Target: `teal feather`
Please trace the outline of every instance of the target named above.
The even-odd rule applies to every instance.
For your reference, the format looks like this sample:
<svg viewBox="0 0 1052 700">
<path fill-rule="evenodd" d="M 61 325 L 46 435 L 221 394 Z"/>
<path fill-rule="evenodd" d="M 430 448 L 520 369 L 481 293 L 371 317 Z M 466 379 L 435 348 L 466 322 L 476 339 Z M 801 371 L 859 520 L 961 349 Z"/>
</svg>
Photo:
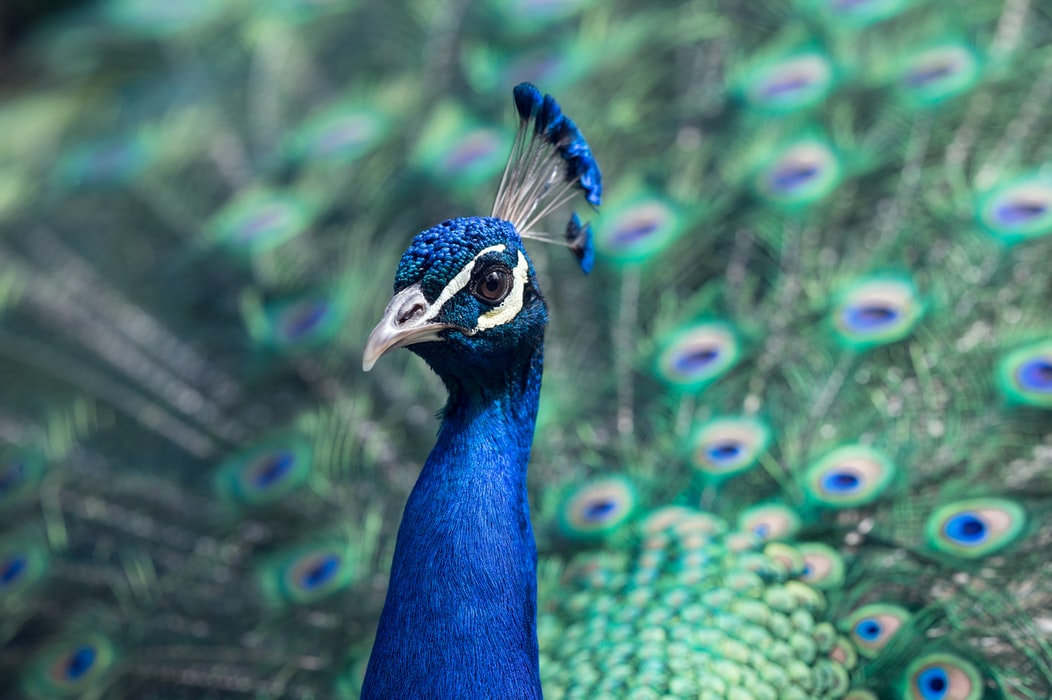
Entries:
<svg viewBox="0 0 1052 700">
<path fill-rule="evenodd" d="M 410 353 L 390 353 L 366 376 L 357 366 L 410 236 L 443 220 L 489 212 L 517 126 L 507 93 L 521 79 L 552 92 L 588 137 L 609 189 L 601 211 L 548 215 L 537 230 L 587 260 L 588 278 L 565 252 L 526 242 L 551 314 L 528 486 L 537 548 L 538 635 L 543 689 L 548 698 L 1046 698 L 1052 691 L 1049 546 L 1052 542 L 1052 266 L 1051 16 L 1040 2 L 903 0 L 674 3 L 647 9 L 626 1 L 429 3 L 239 2 L 108 0 L 53 20 L 17 46 L 0 93 L 0 156 L 0 696 L 10 697 L 358 698 L 388 583 L 400 515 L 434 440 L 444 385 Z"/>
</svg>

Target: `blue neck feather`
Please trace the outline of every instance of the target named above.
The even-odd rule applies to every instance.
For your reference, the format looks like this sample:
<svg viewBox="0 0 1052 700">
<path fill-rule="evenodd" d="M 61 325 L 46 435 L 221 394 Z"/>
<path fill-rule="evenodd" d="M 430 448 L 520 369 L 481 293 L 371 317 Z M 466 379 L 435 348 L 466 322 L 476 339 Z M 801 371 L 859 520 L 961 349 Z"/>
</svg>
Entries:
<svg viewBox="0 0 1052 700">
<path fill-rule="evenodd" d="M 526 471 L 535 424 L 542 369 L 542 350 L 539 342 L 528 359 L 470 384 L 446 379 L 450 395 L 437 441 L 408 500 L 398 535 L 390 583 L 363 689 L 364 700 L 399 698 L 541 698 L 536 623 L 536 550 L 526 493 Z"/>
</svg>

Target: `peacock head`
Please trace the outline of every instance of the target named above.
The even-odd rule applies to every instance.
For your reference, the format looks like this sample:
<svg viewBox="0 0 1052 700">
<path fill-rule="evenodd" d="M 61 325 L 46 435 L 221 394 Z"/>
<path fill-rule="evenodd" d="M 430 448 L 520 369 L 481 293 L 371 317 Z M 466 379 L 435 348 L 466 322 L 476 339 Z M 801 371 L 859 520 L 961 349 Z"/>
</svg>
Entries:
<svg viewBox="0 0 1052 700">
<path fill-rule="evenodd" d="M 542 94 L 536 87 L 523 82 L 513 92 L 520 123 L 490 217 L 468 217 L 446 221 L 417 235 L 400 261 L 394 285 L 395 294 L 366 344 L 362 368 L 368 372 L 383 353 L 398 347 L 408 347 L 426 360 L 448 386 L 468 384 L 482 385 L 507 379 L 507 374 L 538 359 L 548 314 L 532 265 L 522 246 L 522 237 L 553 243 L 559 242 L 534 230 L 535 223 L 582 193 L 590 205 L 598 207 L 602 192 L 601 174 L 585 138 L 551 95 Z M 586 274 L 595 260 L 591 228 L 574 213 L 566 225 L 564 241 L 558 243 L 569 248 Z"/>
<path fill-rule="evenodd" d="M 548 316 L 546 304 L 538 289 L 535 272 L 513 223 L 496 217 L 468 217 L 446 221 L 418 234 L 402 257 L 395 278 L 394 295 L 368 339 L 363 358 L 363 367 L 367 372 L 384 352 L 405 346 L 426 360 L 447 384 L 485 378 L 531 358 L 542 343 Z"/>
</svg>

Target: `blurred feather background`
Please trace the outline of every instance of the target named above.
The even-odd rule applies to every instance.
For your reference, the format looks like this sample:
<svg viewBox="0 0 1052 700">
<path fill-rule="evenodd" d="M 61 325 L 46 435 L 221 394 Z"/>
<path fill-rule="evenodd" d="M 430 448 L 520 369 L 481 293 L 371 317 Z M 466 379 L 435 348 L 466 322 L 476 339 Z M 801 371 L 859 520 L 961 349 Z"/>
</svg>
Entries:
<svg viewBox="0 0 1052 700">
<path fill-rule="evenodd" d="M 824 589 L 829 618 L 863 650 L 858 609 L 881 602 L 910 612 L 892 644 L 864 657 L 829 695 L 897 697 L 1049 697 L 1052 659 L 1048 645 L 1049 466 L 1052 461 L 1051 175 L 1052 15 L 1045 3 L 1022 0 L 852 0 L 630 2 L 589 0 L 403 0 L 387 3 L 328 0 L 110 0 L 59 13 L 23 39 L 7 60 L 0 113 L 0 664 L 4 697 L 355 697 L 383 596 L 399 512 L 432 442 L 444 393 L 438 380 L 406 352 L 384 359 L 369 376 L 358 371 L 363 345 L 387 298 L 398 258 L 412 234 L 448 217 L 487 212 L 514 133 L 509 88 L 525 79 L 556 95 L 588 136 L 608 182 L 608 201 L 596 215 L 597 271 L 585 279 L 566 250 L 533 248 L 553 317 L 531 483 L 541 560 L 542 648 L 547 688 L 591 667 L 554 640 L 581 645 L 572 593 L 598 585 L 577 570 L 620 560 L 645 521 L 669 504 L 704 508 L 764 542 L 823 542 L 843 556 L 844 574 Z M 912 682 L 909 662 L 930 644 L 980 674 L 971 695 L 925 694 Z M 865 495 L 839 502 L 822 478 L 846 448 L 867 467 Z"/>
</svg>

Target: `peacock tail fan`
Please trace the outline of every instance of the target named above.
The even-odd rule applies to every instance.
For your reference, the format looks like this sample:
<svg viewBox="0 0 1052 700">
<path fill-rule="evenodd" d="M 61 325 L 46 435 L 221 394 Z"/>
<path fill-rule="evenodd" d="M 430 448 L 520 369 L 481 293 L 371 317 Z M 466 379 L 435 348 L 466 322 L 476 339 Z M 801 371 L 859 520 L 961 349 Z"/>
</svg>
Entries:
<svg viewBox="0 0 1052 700">
<path fill-rule="evenodd" d="M 18 698 L 357 698 L 388 582 L 401 509 L 434 440 L 444 387 L 420 362 L 397 352 L 363 375 L 357 364 L 410 234 L 453 217 L 489 212 L 549 246 L 527 245 L 551 311 L 529 486 L 538 550 L 538 632 L 544 693 L 551 698 L 782 698 L 1034 700 L 1052 695 L 1052 568 L 1052 121 L 1052 14 L 1037 0 L 790 0 L 780 3 L 479 0 L 474 3 L 192 0 L 101 0 L 51 20 L 19 45 L 0 85 L 0 499 L 0 696 Z"/>
</svg>

